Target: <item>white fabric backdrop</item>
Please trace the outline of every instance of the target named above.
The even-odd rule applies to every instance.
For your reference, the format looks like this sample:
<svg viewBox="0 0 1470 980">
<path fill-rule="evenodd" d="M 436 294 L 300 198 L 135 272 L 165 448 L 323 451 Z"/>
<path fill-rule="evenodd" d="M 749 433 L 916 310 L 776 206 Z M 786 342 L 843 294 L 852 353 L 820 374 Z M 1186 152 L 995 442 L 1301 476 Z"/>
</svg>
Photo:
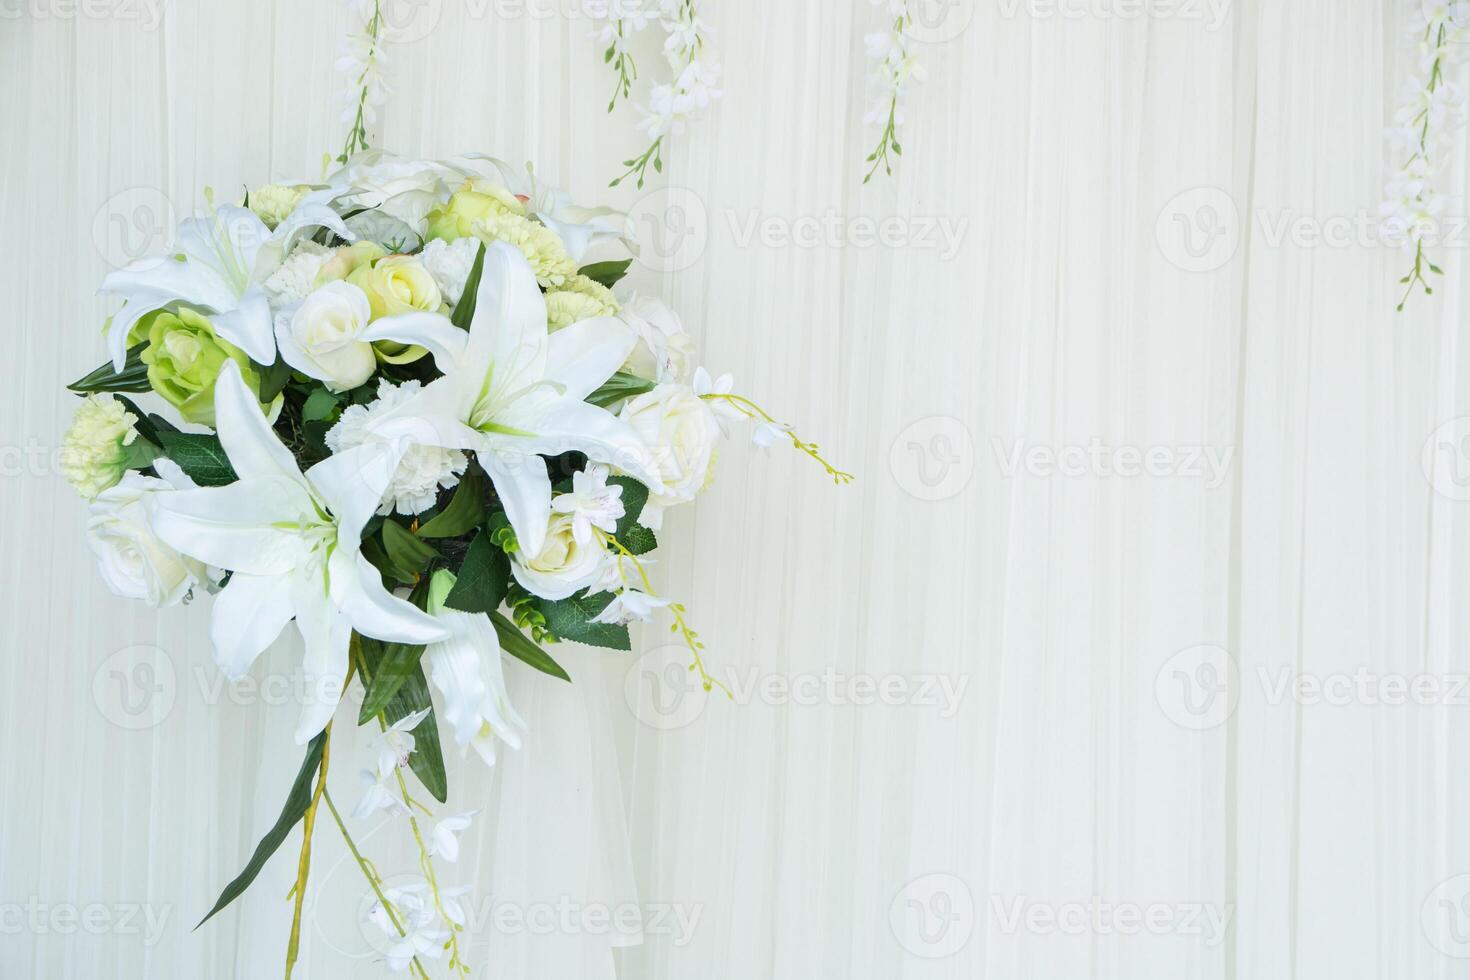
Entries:
<svg viewBox="0 0 1470 980">
<path fill-rule="evenodd" d="M 1402 256 L 1365 240 L 1382 179 L 1380 131 L 1404 70 L 1396 5 L 1367 1 L 1156 5 L 953 2 L 920 53 L 931 75 L 910 106 L 899 175 L 862 186 L 863 36 L 878 20 L 869 4 L 708 3 L 724 54 L 728 95 L 711 118 L 677 140 L 652 194 L 604 185 L 638 143 L 627 116 L 602 113 L 611 82 L 585 23 L 557 4 L 427 2 L 395 9 L 415 41 L 394 48 L 381 144 L 417 156 L 477 149 L 526 160 L 582 198 L 632 208 L 651 238 L 633 279 L 682 310 L 706 358 L 860 476 L 838 491 L 805 458 L 732 444 L 699 507 L 670 516 L 658 576 L 685 603 L 736 703 L 684 690 L 651 628 L 633 656 L 570 650 L 573 690 L 512 671 L 533 741 L 489 777 L 473 759 L 452 767 L 453 808 L 486 808 L 455 879 L 478 887 L 477 977 L 611 977 L 609 938 L 585 927 L 529 937 L 488 913 L 557 899 L 647 906 L 645 943 L 615 954 L 621 978 L 1444 978 L 1466 976 L 1470 793 L 1459 762 L 1470 735 L 1460 678 L 1470 669 L 1470 513 L 1455 481 L 1470 425 L 1441 432 L 1426 479 L 1420 453 L 1436 427 L 1470 414 L 1470 352 L 1458 345 L 1467 263 L 1447 247 L 1443 289 L 1394 316 Z M 207 601 L 159 614 L 107 595 L 81 542 L 83 511 L 50 461 L 72 410 L 61 385 L 101 361 L 97 281 L 199 192 L 314 173 L 341 138 L 332 61 L 347 17 L 337 3 L 202 3 L 88 5 L 26 0 L 0 23 L 0 225 L 6 234 L 0 555 L 0 977 L 270 977 L 281 969 L 295 838 L 242 902 L 196 933 L 189 930 L 273 818 L 300 757 L 290 744 L 292 643 L 281 642 L 254 674 L 264 687 L 221 687 L 206 650 Z M 324 816 L 301 977 L 380 973 L 353 919 L 363 890 Z M 1295 677 L 1340 686 L 1355 675 L 1428 683 L 1430 706 L 1385 704 L 1370 684 L 1325 699 L 1281 693 Z M 350 805 L 363 753 L 342 722 L 332 770 L 335 796 Z M 1088 460 L 1089 451 L 1149 454 L 1164 475 L 1119 476 Z M 385 873 L 412 867 L 400 833 L 361 830 Z"/>
</svg>

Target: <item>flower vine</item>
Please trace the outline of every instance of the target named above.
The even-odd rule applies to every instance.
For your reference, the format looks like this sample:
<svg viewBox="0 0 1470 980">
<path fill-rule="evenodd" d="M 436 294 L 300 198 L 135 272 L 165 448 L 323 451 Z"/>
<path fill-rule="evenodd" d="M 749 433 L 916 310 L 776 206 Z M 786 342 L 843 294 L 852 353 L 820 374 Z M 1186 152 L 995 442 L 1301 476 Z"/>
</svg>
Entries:
<svg viewBox="0 0 1470 980">
<path fill-rule="evenodd" d="M 878 144 L 864 161 L 871 164 L 863 183 L 869 182 L 880 167 L 891 177 L 895 157 L 902 156 L 902 147 L 898 139 L 898 130 L 904 120 L 903 102 L 910 82 L 919 83 L 925 79 L 926 71 L 909 49 L 910 39 L 905 32 L 913 25 L 912 0 L 871 0 L 874 6 L 884 6 L 889 22 L 886 30 L 865 35 L 866 54 L 875 63 L 870 72 L 869 83 L 874 97 L 864 117 L 864 125 L 882 127 Z"/>
<path fill-rule="evenodd" d="M 336 69 L 346 77 L 349 86 L 341 95 L 344 106 L 342 121 L 351 126 L 342 151 L 337 158 L 338 163 L 345 163 L 355 153 L 369 148 L 368 127 L 377 122 L 376 108 L 384 103 L 390 91 L 383 80 L 381 67 L 385 59 L 382 50 L 384 23 L 380 0 L 347 0 L 347 5 L 359 19 L 359 24 L 347 36 L 343 52 L 335 64 Z"/>
<path fill-rule="evenodd" d="M 656 14 L 638 0 L 613 0 L 606 9 L 606 22 L 595 36 L 605 45 L 604 60 L 617 74 L 616 86 L 607 111 L 612 112 L 619 100 L 629 101 L 638 72 L 628 45 L 633 37 L 653 23 L 664 33 L 663 52 L 673 74 L 671 80 L 652 86 L 638 126 L 651 141 L 643 153 L 623 161 L 624 172 L 609 183 L 612 187 L 633 176 L 639 189 L 644 185 L 650 165 L 656 173 L 663 170 L 662 152 L 666 135 L 681 130 L 686 121 L 696 118 L 723 93 L 718 86 L 720 66 L 712 45 L 710 29 L 700 13 L 696 0 L 658 0 Z"/>
<path fill-rule="evenodd" d="M 1391 154 L 1408 154 L 1406 161 L 1388 176 L 1379 230 L 1384 240 L 1397 244 L 1414 257 L 1413 267 L 1399 282 L 1407 288 L 1396 308 L 1401 312 L 1417 285 L 1427 296 L 1434 292 L 1425 273 L 1443 274 L 1426 253 L 1426 239 L 1433 234 L 1450 199 L 1436 187 L 1444 161 L 1441 154 L 1443 138 L 1463 121 L 1464 87 L 1448 79 L 1448 71 L 1465 57 L 1465 43 L 1470 40 L 1470 1 L 1423 0 L 1410 17 L 1407 33 L 1416 50 L 1415 74 L 1405 81 L 1403 98 L 1386 135 Z"/>
</svg>

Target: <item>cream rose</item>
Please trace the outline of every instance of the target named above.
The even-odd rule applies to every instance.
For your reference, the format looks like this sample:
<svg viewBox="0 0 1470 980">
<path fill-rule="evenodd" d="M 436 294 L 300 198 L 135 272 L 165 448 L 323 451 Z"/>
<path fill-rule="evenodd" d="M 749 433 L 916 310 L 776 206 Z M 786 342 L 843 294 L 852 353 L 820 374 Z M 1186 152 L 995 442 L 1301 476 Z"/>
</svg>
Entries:
<svg viewBox="0 0 1470 980">
<path fill-rule="evenodd" d="M 512 571 L 517 581 L 532 594 L 551 600 L 564 599 L 599 580 L 609 557 L 606 548 L 596 536 L 590 536 L 584 545 L 577 542 L 572 514 L 553 513 L 549 521 L 544 543 L 539 554 L 529 557 L 519 553 L 513 554 Z"/>
<path fill-rule="evenodd" d="M 118 485 L 102 492 L 90 506 L 91 517 L 87 526 L 87 539 L 98 560 L 101 577 L 112 592 L 122 597 L 141 600 L 156 608 L 178 604 L 197 583 L 213 584 L 205 564 L 183 556 L 157 538 L 152 529 L 148 511 L 149 502 L 156 495 L 192 486 L 180 471 L 175 474 L 175 483 L 130 472 Z M 163 459 L 155 464 L 161 473 L 169 473 L 171 464 Z"/>
<path fill-rule="evenodd" d="M 639 519 L 642 524 L 655 530 L 661 527 L 663 508 L 692 500 L 711 480 L 717 440 L 721 434 L 717 419 L 709 406 L 688 387 L 680 384 L 663 384 L 626 402 L 619 417 L 634 429 L 648 447 L 652 461 L 664 484 L 662 492 L 651 493 Z"/>
<path fill-rule="evenodd" d="M 333 391 L 346 391 L 364 384 L 375 370 L 377 361 L 372 344 L 360 339 L 371 318 L 369 299 L 359 287 L 348 282 L 336 281 L 326 284 L 310 293 L 294 311 L 284 311 L 277 317 L 276 332 L 281 355 L 290 366 L 313 378 L 323 381 Z"/>
<path fill-rule="evenodd" d="M 347 277 L 347 281 L 359 287 L 367 297 L 374 318 L 419 311 L 438 312 L 443 305 L 443 295 L 433 276 L 417 257 L 394 254 L 358 267 Z"/>
</svg>

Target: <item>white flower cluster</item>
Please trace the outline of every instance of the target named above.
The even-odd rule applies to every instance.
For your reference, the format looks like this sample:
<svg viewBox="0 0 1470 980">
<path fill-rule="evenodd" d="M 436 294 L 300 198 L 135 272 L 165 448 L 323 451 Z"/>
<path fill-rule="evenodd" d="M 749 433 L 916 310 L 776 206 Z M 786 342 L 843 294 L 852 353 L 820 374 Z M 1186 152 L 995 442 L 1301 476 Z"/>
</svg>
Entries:
<svg viewBox="0 0 1470 980">
<path fill-rule="evenodd" d="M 636 72 L 628 45 L 632 37 L 653 24 L 664 34 L 662 50 L 673 77 L 652 86 L 638 126 L 652 142 L 644 154 L 626 163 L 631 169 L 622 176 L 636 175 L 641 187 L 648 165 L 661 169 L 661 141 L 665 135 L 679 131 L 687 121 L 695 118 L 723 95 L 719 86 L 720 64 L 711 44 L 710 28 L 700 13 L 696 0 L 657 0 L 657 7 L 634 0 L 615 0 L 600 12 L 605 22 L 595 35 L 605 45 L 604 59 L 619 75 L 618 86 L 608 107 L 611 112 L 619 97 L 629 97 Z"/>
<path fill-rule="evenodd" d="M 1388 175 L 1381 212 L 1380 234 L 1383 240 L 1414 256 L 1415 266 L 1402 281 L 1407 287 L 1405 300 L 1417 285 L 1432 293 L 1424 274 L 1439 271 L 1425 256 L 1426 239 L 1431 239 L 1451 200 L 1438 189 L 1445 137 L 1463 123 L 1464 87 L 1447 76 L 1465 57 L 1470 28 L 1470 1 L 1423 0 L 1410 17 L 1407 34 L 1414 47 L 1415 73 L 1406 81 L 1394 122 L 1385 132 L 1391 158 L 1401 162 Z"/>
<path fill-rule="evenodd" d="M 391 91 L 384 80 L 382 67 L 386 59 L 383 52 L 384 21 L 379 0 L 346 0 L 346 5 L 357 21 L 345 40 L 342 52 L 335 64 L 336 70 L 344 76 L 346 87 L 339 97 L 342 107 L 341 121 L 352 126 L 347 143 L 339 159 L 342 163 L 355 152 L 367 149 L 367 129 L 377 122 L 377 108 L 383 105 Z"/>
<path fill-rule="evenodd" d="M 926 71 L 909 48 L 910 40 L 905 33 L 913 18 L 909 5 L 912 0 L 870 0 L 874 6 L 882 6 L 888 22 L 885 30 L 866 34 L 865 39 L 866 54 L 874 63 L 869 76 L 870 100 L 864 119 L 864 125 L 883 127 L 879 145 L 866 160 L 873 164 L 864 181 L 869 180 L 881 165 L 889 175 L 893 170 L 888 154 L 902 155 L 897 133 L 904 120 L 903 101 L 910 83 L 922 83 L 926 77 Z"/>
</svg>

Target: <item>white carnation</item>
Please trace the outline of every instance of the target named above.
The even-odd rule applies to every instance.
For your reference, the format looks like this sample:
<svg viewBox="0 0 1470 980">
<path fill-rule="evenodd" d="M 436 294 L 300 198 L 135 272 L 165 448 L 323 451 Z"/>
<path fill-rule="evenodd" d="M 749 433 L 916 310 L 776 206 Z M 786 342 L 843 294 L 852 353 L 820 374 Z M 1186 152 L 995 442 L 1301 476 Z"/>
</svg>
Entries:
<svg viewBox="0 0 1470 980">
<path fill-rule="evenodd" d="M 480 243 L 478 239 L 465 237 L 451 242 L 436 239 L 429 242 L 418 257 L 436 281 L 445 300 L 452 305 L 458 305 L 477 256 Z"/>
<path fill-rule="evenodd" d="M 272 275 L 263 284 L 272 306 L 277 308 L 304 300 L 312 291 L 317 274 L 325 263 L 333 254 L 333 250 L 309 240 L 302 240 L 292 251 Z"/>
<path fill-rule="evenodd" d="M 460 451 L 415 443 L 404 455 L 386 491 L 378 513 L 386 515 L 395 509 L 402 515 L 418 515 L 435 505 L 439 490 L 455 487 L 468 464 L 467 457 Z M 326 443 L 334 454 L 380 439 L 372 430 L 373 423 L 420 392 L 421 382 L 409 381 L 397 386 L 380 379 L 377 400 L 366 406 L 354 405 L 345 409 L 339 421 L 326 435 Z"/>
</svg>

